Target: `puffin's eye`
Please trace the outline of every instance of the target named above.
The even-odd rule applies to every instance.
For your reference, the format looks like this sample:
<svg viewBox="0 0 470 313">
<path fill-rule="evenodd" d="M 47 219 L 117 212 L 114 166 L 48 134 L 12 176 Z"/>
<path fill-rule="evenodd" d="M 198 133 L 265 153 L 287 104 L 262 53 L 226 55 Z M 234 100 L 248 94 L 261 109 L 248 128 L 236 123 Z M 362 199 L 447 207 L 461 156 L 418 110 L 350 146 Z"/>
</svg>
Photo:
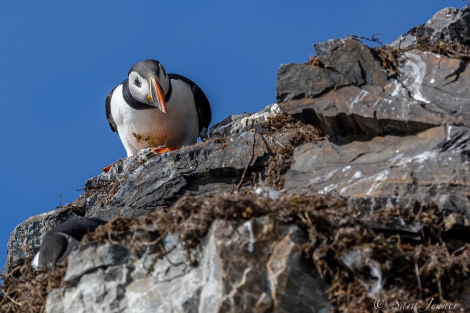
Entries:
<svg viewBox="0 0 470 313">
<path fill-rule="evenodd" d="M 135 85 L 140 88 L 141 87 L 141 83 L 138 77 L 135 77 L 134 82 L 133 81 L 134 85 Z"/>
</svg>

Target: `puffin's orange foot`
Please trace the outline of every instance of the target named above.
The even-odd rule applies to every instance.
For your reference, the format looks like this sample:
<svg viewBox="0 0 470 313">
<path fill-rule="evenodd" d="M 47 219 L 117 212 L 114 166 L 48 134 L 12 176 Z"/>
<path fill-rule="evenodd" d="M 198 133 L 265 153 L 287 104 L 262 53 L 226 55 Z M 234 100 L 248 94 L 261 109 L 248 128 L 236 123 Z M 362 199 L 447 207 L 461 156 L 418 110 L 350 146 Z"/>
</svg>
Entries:
<svg viewBox="0 0 470 313">
<path fill-rule="evenodd" d="M 102 168 L 102 171 L 105 172 L 109 172 L 109 171 L 115 163 L 111 164 Z"/>
<path fill-rule="evenodd" d="M 113 166 L 114 165 L 119 162 L 117 161 L 107 166 L 102 168 L 102 171 L 107 173 L 107 172 L 111 171 L 110 170 Z"/>
<path fill-rule="evenodd" d="M 163 154 L 163 153 L 173 151 L 178 149 L 178 148 L 174 146 L 169 146 L 171 147 L 150 147 L 150 148 L 154 153 Z"/>
</svg>

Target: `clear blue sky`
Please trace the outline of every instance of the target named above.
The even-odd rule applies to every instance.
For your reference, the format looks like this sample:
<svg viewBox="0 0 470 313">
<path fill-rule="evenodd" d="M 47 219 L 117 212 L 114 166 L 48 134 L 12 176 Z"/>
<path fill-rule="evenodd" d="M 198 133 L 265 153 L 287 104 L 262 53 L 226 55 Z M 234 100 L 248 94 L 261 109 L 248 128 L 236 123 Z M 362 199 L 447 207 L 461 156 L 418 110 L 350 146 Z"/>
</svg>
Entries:
<svg viewBox="0 0 470 313">
<path fill-rule="evenodd" d="M 0 6 L 0 119 L 1 146 L 0 163 L 1 176 L 0 187 L 0 268 L 5 261 L 8 236 L 15 226 L 31 216 L 49 211 L 78 197 L 86 179 L 98 175 L 103 167 L 126 155 L 117 134 L 110 131 L 104 112 L 104 103 L 107 93 L 125 78 L 131 65 L 142 59 L 152 58 L 161 61 L 169 72 L 185 75 L 199 84 L 208 96 L 213 108 L 213 123 L 220 121 L 228 115 L 256 111 L 275 101 L 276 73 L 281 63 L 304 62 L 315 53 L 311 44 L 353 34 L 367 36 L 381 32 L 380 40 L 389 43 L 415 25 L 423 23 L 440 9 L 451 6 L 462 8 L 466 1 L 411 0 L 385 1 L 370 0 L 344 1 L 257 0 L 217 1 L 34 1 L 1 1 Z"/>
</svg>

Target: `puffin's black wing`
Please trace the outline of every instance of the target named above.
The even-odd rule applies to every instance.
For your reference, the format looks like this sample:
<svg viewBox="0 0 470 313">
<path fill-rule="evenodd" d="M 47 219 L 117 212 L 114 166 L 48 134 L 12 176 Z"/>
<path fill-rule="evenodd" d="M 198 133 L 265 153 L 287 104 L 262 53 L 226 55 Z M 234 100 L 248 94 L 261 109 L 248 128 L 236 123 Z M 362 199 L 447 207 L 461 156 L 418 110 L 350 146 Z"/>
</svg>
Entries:
<svg viewBox="0 0 470 313">
<path fill-rule="evenodd" d="M 114 121 L 111 112 L 111 100 L 113 93 L 116 88 L 115 86 L 115 88 L 111 90 L 108 94 L 106 98 L 105 106 L 106 114 L 110 127 L 113 132 L 118 132 L 117 127 L 117 126 Z"/>
<path fill-rule="evenodd" d="M 59 233 L 63 233 L 67 234 L 71 236 L 77 240 L 80 241 L 86 233 L 86 232 L 95 230 L 98 226 L 106 223 L 106 221 L 96 218 L 74 218 L 63 223 L 59 224 L 48 232 L 48 234 Z"/>
<path fill-rule="evenodd" d="M 177 74 L 168 74 L 169 78 L 176 80 L 182 80 L 192 87 L 191 88 L 194 97 L 199 119 L 199 134 L 205 126 L 207 129 L 210 123 L 212 115 L 211 108 L 209 101 L 204 93 L 200 87 L 191 80 L 181 75 Z"/>
<path fill-rule="evenodd" d="M 88 231 L 93 231 L 100 225 L 104 225 L 106 221 L 96 218 L 75 218 L 60 224 L 55 227 L 45 234 L 39 252 L 38 263 L 39 267 L 50 266 L 54 268 L 56 263 L 63 261 Z"/>
</svg>

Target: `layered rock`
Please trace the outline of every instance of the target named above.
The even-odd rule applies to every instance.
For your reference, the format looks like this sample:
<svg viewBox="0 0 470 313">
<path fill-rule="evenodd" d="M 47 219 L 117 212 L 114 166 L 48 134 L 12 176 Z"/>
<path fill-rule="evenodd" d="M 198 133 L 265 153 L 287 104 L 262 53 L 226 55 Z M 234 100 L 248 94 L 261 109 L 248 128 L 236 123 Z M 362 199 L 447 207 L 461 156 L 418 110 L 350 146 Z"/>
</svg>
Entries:
<svg viewBox="0 0 470 313">
<path fill-rule="evenodd" d="M 296 148 L 293 165 L 286 175 L 286 189 L 298 192 L 302 189 L 315 190 L 320 193 L 334 192 L 349 199 L 353 202 L 366 200 L 378 208 L 397 205 L 409 205 L 417 201 L 427 203 L 436 202 L 441 209 L 462 212 L 469 204 L 467 177 L 470 173 L 468 163 L 468 142 L 470 119 L 470 73 L 464 38 L 470 36 L 466 22 L 470 11 L 468 7 L 462 10 L 446 9 L 439 12 L 426 24 L 415 28 L 389 47 L 370 49 L 358 40 L 350 39 L 333 40 L 315 45 L 317 56 L 307 64 L 292 64 L 282 65 L 278 72 L 277 93 L 281 109 L 306 123 L 319 127 L 330 139 L 320 143 L 312 143 Z M 458 38 L 462 38 L 460 52 L 444 50 L 445 44 L 452 45 Z M 405 49 L 397 49 L 398 41 L 410 42 Z M 443 53 L 439 55 L 431 45 L 441 44 Z M 425 37 L 419 37 L 422 29 L 426 29 Z"/>
<path fill-rule="evenodd" d="M 242 311 L 259 312 L 267 312 L 273 308 L 278 312 L 290 312 L 293 304 L 296 308 L 296 312 L 311 312 L 312 308 L 319 310 L 327 304 L 324 282 L 302 256 L 302 244 L 306 241 L 305 232 L 293 225 L 277 225 L 265 217 L 248 221 L 242 224 L 218 220 L 214 221 L 202 245 L 199 265 L 195 267 L 188 264 L 186 254 L 173 236 L 169 234 L 162 248 L 170 252 L 157 262 L 159 252 L 150 253 L 131 263 L 127 262 L 132 250 L 116 244 L 107 244 L 99 247 L 88 246 L 74 252 L 70 258 L 65 278 L 69 282 L 80 279 L 80 283 L 74 287 L 54 290 L 48 297 L 46 311 L 51 313 L 70 312 L 154 312 L 156 307 L 160 312 L 238 312 Z"/>
<path fill-rule="evenodd" d="M 429 46 L 438 45 L 443 42 L 448 43 L 458 43 L 466 46 L 470 46 L 470 8 L 467 6 L 460 10 L 453 8 L 445 8 L 439 11 L 428 21 L 424 24 L 416 26 L 401 36 L 391 44 L 392 47 L 404 49 L 418 45 L 425 46 Z"/>
<path fill-rule="evenodd" d="M 396 70 L 390 78 L 386 68 L 382 67 L 389 60 L 381 59 L 378 52 L 353 39 L 341 39 L 315 45 L 319 65 L 309 64 L 292 64 L 282 65 L 278 72 L 277 94 L 281 109 L 307 123 L 311 123 L 319 127 L 332 138 L 362 135 L 373 136 L 392 134 L 398 135 L 413 134 L 435 126 L 448 124 L 455 125 L 465 125 L 470 116 L 467 107 L 470 102 L 470 93 L 466 87 L 470 82 L 470 71 L 467 67 L 467 61 L 416 49 L 402 52 L 384 49 L 388 53 L 394 54 L 394 62 L 397 66 Z"/>
<path fill-rule="evenodd" d="M 327 141 L 303 145 L 294 151 L 294 163 L 285 176 L 286 180 L 285 190 L 299 192 L 312 189 L 321 194 L 333 193 L 349 199 L 353 203 L 367 201 L 375 209 L 399 205 L 410 206 L 417 202 L 424 203 L 436 203 L 444 211 L 462 213 L 470 218 L 468 209 L 470 192 L 468 178 L 470 174 L 469 153 L 470 133 L 468 127 L 449 126 L 433 127 L 416 135 L 376 137 L 368 141 L 354 141 L 342 144 Z"/>
</svg>

